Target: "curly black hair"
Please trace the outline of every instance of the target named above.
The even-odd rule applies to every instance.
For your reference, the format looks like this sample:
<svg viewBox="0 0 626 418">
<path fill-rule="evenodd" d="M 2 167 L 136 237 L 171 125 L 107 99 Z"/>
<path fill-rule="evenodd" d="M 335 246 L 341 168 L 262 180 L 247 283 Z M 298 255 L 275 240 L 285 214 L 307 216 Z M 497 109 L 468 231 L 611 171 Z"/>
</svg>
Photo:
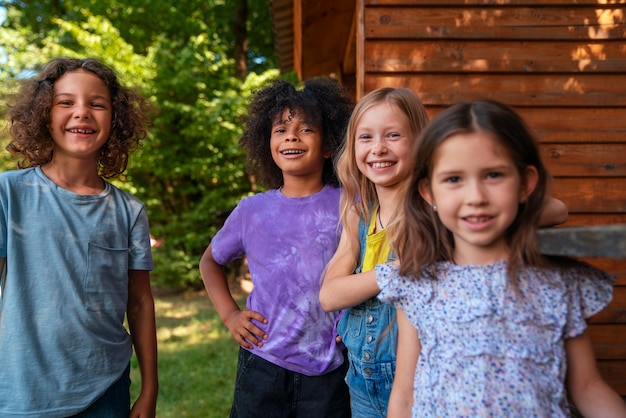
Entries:
<svg viewBox="0 0 626 418">
<path fill-rule="evenodd" d="M 298 89 L 291 83 L 281 80 L 275 80 L 255 93 L 249 107 L 245 133 L 240 140 L 240 145 L 246 149 L 248 168 L 259 184 L 268 188 L 280 188 L 283 184 L 283 176 L 280 169 L 273 160 L 270 147 L 270 138 L 274 121 L 287 109 L 303 113 L 322 132 L 323 144 L 323 151 L 335 155 L 344 140 L 344 134 L 353 106 L 352 99 L 347 89 L 334 80 L 323 76 L 305 81 L 303 89 Z M 333 162 L 330 158 L 325 161 L 322 182 L 339 187 L 339 182 L 334 169 Z"/>
<path fill-rule="evenodd" d="M 130 153 L 137 148 L 147 136 L 150 106 L 144 98 L 134 90 L 120 84 L 114 71 L 106 65 L 95 59 L 56 58 L 48 62 L 40 73 L 29 82 L 18 94 L 14 104 L 9 110 L 11 142 L 5 148 L 13 154 L 21 155 L 24 159 L 18 163 L 19 169 L 43 165 L 52 160 L 54 145 L 49 126 L 55 82 L 66 73 L 82 69 L 91 72 L 101 79 L 108 88 L 111 96 L 112 118 L 110 136 L 101 149 L 98 163 L 100 175 L 105 178 L 117 177 L 126 170 Z"/>
</svg>

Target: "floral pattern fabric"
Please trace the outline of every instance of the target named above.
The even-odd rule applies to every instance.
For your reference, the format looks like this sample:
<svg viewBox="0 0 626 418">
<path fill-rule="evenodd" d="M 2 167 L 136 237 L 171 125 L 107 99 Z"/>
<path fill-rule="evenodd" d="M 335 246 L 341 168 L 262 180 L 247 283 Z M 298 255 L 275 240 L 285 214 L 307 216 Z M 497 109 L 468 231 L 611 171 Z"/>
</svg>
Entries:
<svg viewBox="0 0 626 418">
<path fill-rule="evenodd" d="M 603 309 L 611 300 L 614 277 L 583 264 L 565 269 L 541 269 L 528 267 L 521 272 L 515 285 L 507 278 L 507 263 L 502 261 L 486 266 L 462 266 L 447 262 L 438 263 L 435 267 L 435 278 L 423 277 L 418 280 L 399 276 L 397 266 L 377 265 L 376 273 L 381 292 L 378 299 L 392 302 L 405 313 L 418 332 L 422 346 L 415 375 L 413 417 L 430 417 L 449 416 L 460 417 L 569 416 L 564 384 L 566 369 L 565 340 L 582 334 L 586 328 L 586 319 Z"/>
</svg>

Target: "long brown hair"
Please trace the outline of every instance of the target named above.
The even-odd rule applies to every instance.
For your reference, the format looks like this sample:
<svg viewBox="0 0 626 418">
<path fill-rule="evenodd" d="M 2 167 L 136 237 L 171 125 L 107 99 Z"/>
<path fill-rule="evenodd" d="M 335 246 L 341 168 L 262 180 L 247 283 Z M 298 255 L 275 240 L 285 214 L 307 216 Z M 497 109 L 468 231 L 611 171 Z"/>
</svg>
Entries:
<svg viewBox="0 0 626 418">
<path fill-rule="evenodd" d="M 422 133 L 415 156 L 415 164 L 407 191 L 403 210 L 389 228 L 388 235 L 391 246 L 401 261 L 401 275 L 417 277 L 425 273 L 432 273 L 432 268 L 437 261 L 453 261 L 454 240 L 450 231 L 445 228 L 430 205 L 420 194 L 418 189 L 421 181 L 429 179 L 432 173 L 433 156 L 440 145 L 452 136 L 463 133 L 484 132 L 495 138 L 508 152 L 517 169 L 521 179 L 525 180 L 525 170 L 530 166 L 534 166 L 538 174 L 538 183 L 524 203 L 520 203 L 517 215 L 504 234 L 510 250 L 508 274 L 513 281 L 522 265 L 545 266 L 548 261 L 540 254 L 536 241 L 536 232 L 548 182 L 548 174 L 540 156 L 537 143 L 523 119 L 509 106 L 490 100 L 478 100 L 456 104 L 437 115 Z"/>
</svg>

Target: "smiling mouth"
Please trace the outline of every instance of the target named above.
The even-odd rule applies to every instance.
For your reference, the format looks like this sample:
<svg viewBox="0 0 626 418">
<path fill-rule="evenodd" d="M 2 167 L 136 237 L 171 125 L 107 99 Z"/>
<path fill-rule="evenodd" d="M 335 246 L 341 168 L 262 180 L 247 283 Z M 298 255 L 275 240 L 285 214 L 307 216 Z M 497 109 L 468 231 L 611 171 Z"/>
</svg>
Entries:
<svg viewBox="0 0 626 418">
<path fill-rule="evenodd" d="M 92 134 L 96 132 L 94 130 L 80 129 L 69 129 L 68 132 L 79 134 Z"/>
<path fill-rule="evenodd" d="M 283 155 L 297 155 L 302 154 L 305 152 L 301 150 L 285 150 L 280 152 Z"/>
<path fill-rule="evenodd" d="M 394 162 L 374 162 L 369 165 L 373 168 L 386 168 L 391 166 L 395 164 Z"/>
<path fill-rule="evenodd" d="M 492 216 L 470 216 L 468 217 L 464 217 L 463 219 L 468 222 L 476 224 L 481 223 L 487 222 L 493 218 Z"/>
</svg>

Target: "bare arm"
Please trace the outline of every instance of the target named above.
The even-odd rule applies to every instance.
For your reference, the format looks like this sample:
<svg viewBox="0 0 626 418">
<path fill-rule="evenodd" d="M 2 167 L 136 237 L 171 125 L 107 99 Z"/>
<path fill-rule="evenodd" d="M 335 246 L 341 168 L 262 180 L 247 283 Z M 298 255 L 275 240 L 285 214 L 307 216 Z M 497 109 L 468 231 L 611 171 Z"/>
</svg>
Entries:
<svg viewBox="0 0 626 418">
<path fill-rule="evenodd" d="M 342 233 L 337 251 L 329 262 L 325 271 L 319 297 L 322 308 L 328 312 L 340 310 L 354 306 L 378 294 L 380 290 L 377 284 L 374 270 L 365 273 L 353 274 L 360 251 L 358 236 L 350 237 L 345 227 Z M 356 214 L 351 214 L 348 221 L 353 223 L 353 231 L 357 231 L 357 226 L 358 219 Z"/>
<path fill-rule="evenodd" d="M 139 366 L 141 378 L 141 386 L 140 393 L 132 408 L 130 418 L 155 418 L 158 392 L 158 383 L 157 346 L 154 301 L 150 286 L 150 276 L 148 271 L 138 270 L 129 270 L 129 275 L 127 311 L 127 316 L 129 329 Z"/>
<path fill-rule="evenodd" d="M 264 316 L 257 312 L 245 309 L 242 312 L 231 294 L 225 274 L 222 266 L 215 261 L 212 255 L 212 247 L 209 245 L 202 256 L 199 267 L 203 282 L 206 290 L 222 321 L 236 341 L 243 347 L 251 349 L 255 346 L 262 346 L 264 340 L 269 336 L 255 324 L 253 320 L 267 325 L 267 320 Z"/>
<path fill-rule="evenodd" d="M 408 319 L 401 309 L 397 308 L 398 332 L 397 357 L 396 371 L 390 396 L 387 416 L 390 418 L 402 418 L 411 417 L 411 411 L 414 400 L 414 378 L 421 347 L 417 331 Z"/>
<path fill-rule="evenodd" d="M 564 223 L 568 218 L 568 208 L 562 201 L 555 198 L 551 196 L 546 195 L 540 216 L 539 225 L 543 227 L 558 225 Z"/>
<path fill-rule="evenodd" d="M 591 342 L 587 331 L 581 335 L 565 341 L 565 345 L 567 360 L 567 388 L 576 406 L 585 417 L 620 418 L 626 417 L 626 404 L 617 393 L 612 390 L 602 378 L 598 372 Z"/>
</svg>

